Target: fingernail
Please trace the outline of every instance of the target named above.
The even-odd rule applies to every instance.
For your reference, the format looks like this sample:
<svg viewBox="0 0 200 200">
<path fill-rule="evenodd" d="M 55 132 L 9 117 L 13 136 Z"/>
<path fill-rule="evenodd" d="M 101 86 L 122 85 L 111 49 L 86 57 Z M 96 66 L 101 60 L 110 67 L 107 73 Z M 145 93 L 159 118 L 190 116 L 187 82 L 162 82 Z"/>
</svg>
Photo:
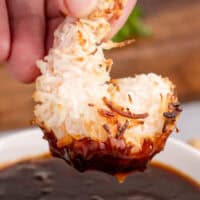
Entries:
<svg viewBox="0 0 200 200">
<path fill-rule="evenodd" d="M 65 11 L 64 11 L 66 14 L 66 10 L 68 14 L 75 17 L 84 17 L 88 15 L 96 8 L 97 4 L 97 0 L 72 0 L 74 1 L 70 0 L 63 0 L 63 1 L 62 5 L 65 6 Z"/>
</svg>

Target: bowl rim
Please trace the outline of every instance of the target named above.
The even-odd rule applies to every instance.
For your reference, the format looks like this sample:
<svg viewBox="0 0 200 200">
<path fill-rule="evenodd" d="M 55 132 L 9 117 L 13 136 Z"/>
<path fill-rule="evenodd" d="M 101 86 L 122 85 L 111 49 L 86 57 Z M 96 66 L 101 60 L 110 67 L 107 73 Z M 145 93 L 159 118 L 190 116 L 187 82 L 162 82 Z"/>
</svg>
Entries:
<svg viewBox="0 0 200 200">
<path fill-rule="evenodd" d="M 42 139 L 43 135 L 42 131 L 38 128 L 34 128 L 30 129 L 25 129 L 16 131 L 12 131 L 10 134 L 6 133 L 0 136 L 0 169 L 4 168 L 3 167 L 11 165 L 27 159 L 30 159 L 44 155 L 49 154 L 49 149 L 48 144 L 46 140 Z M 163 151 L 154 157 L 153 161 L 158 162 L 173 168 L 177 170 L 190 178 L 199 184 L 200 184 L 200 152 L 187 144 L 179 140 L 173 138 L 169 138 L 165 147 L 164 151 Z"/>
</svg>

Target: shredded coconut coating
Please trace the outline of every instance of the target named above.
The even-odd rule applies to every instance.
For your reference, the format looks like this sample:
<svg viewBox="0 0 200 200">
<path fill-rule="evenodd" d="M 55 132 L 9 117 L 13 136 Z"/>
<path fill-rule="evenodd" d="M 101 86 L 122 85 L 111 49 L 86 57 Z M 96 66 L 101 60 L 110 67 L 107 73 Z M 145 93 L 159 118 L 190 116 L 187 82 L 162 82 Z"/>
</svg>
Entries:
<svg viewBox="0 0 200 200">
<path fill-rule="evenodd" d="M 163 135 L 168 136 L 174 128 L 179 111 L 172 104 L 177 104 L 177 99 L 174 85 L 167 79 L 154 74 L 142 75 L 138 75 L 133 78 L 126 78 L 114 80 L 110 78 L 110 72 L 113 60 L 105 58 L 103 50 L 122 45 L 124 44 L 114 44 L 110 41 L 104 41 L 111 29 L 110 22 L 120 17 L 126 0 L 99 0 L 99 7 L 89 17 L 82 19 L 78 19 L 70 17 L 66 17 L 65 21 L 61 24 L 55 32 L 54 44 L 48 55 L 44 59 L 37 62 L 37 65 L 41 71 L 41 76 L 36 79 L 36 90 L 33 96 L 36 103 L 35 110 L 35 122 L 43 129 L 47 132 L 53 132 L 57 140 L 57 147 L 60 148 L 69 145 L 75 140 L 80 140 L 86 138 L 96 141 L 105 142 L 108 138 L 123 139 L 124 145 L 131 147 L 131 152 L 134 153 L 141 151 L 145 140 L 148 139 L 153 143 L 158 144 L 157 139 Z M 174 113 L 173 118 L 166 117 L 167 113 Z"/>
</svg>

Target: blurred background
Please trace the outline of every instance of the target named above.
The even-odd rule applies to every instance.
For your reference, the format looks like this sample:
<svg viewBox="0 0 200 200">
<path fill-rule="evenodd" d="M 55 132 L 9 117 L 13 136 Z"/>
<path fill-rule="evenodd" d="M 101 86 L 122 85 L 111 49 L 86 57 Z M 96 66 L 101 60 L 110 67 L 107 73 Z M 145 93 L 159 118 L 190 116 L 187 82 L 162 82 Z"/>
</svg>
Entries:
<svg viewBox="0 0 200 200">
<path fill-rule="evenodd" d="M 114 77 L 132 76 L 135 74 L 153 72 L 167 76 L 176 84 L 179 95 L 185 111 L 182 115 L 179 125 L 184 139 L 200 136 L 200 0 L 175 0 L 171 1 L 155 0 L 138 0 L 138 4 L 136 8 L 133 12 L 124 28 L 118 34 L 113 40 L 118 41 L 135 36 L 136 42 L 130 46 L 123 48 L 110 51 L 106 54 L 114 59 L 114 64 L 112 73 Z M 0 66 L 0 131 L 30 127 L 30 122 L 33 117 L 33 107 L 32 94 L 34 90 L 34 85 L 24 85 L 19 83 L 11 78 L 4 67 Z"/>
</svg>

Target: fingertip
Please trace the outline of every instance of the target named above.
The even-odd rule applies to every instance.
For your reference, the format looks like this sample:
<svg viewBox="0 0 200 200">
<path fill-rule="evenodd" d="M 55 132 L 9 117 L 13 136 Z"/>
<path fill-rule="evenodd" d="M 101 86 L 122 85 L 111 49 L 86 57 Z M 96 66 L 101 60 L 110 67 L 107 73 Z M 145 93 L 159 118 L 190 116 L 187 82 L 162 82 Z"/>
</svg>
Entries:
<svg viewBox="0 0 200 200">
<path fill-rule="evenodd" d="M 40 73 L 40 71 L 36 66 L 36 61 L 44 56 L 44 49 L 42 41 L 40 42 L 39 43 L 40 39 L 38 38 L 31 38 L 31 35 L 25 33 L 23 34 L 25 35 L 21 34 L 22 37 L 16 38 L 18 39 L 13 41 L 12 50 L 7 62 L 7 66 L 10 73 L 13 77 L 21 82 L 25 83 L 29 83 L 33 82 Z"/>
<path fill-rule="evenodd" d="M 20 55 L 18 59 L 14 58 L 9 58 L 9 59 L 6 65 L 7 65 L 7 68 L 11 76 L 15 79 L 23 83 L 30 83 L 34 82 L 37 77 L 38 76 L 40 75 L 40 71 L 36 66 L 35 62 L 36 58 L 33 58 L 31 61 L 29 56 L 29 58 L 22 58 Z"/>
<path fill-rule="evenodd" d="M 72 0 L 74 1 L 68 0 L 58 0 L 61 11 L 67 15 L 69 15 L 75 17 L 84 17 L 88 15 L 96 8 L 97 4 L 97 0 L 84 0 L 86 1 L 80 0 Z"/>
<path fill-rule="evenodd" d="M 24 75 L 26 74 L 17 73 L 12 70 L 8 68 L 9 74 L 16 80 L 22 83 L 26 84 L 30 84 L 34 82 L 39 75 L 41 73 L 37 72 L 33 73 L 33 71 L 30 75 L 30 72 L 28 76 L 28 74 Z"/>
</svg>

